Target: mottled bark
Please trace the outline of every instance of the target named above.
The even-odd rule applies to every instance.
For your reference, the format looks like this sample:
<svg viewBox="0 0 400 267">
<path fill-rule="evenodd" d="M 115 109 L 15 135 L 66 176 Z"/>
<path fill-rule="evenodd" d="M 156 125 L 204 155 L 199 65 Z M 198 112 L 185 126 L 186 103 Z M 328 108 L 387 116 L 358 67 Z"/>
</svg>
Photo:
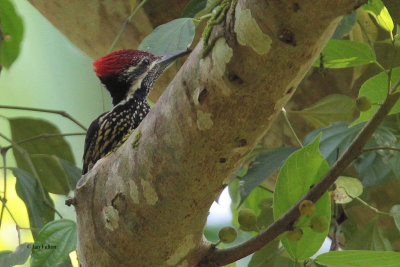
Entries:
<svg viewBox="0 0 400 267">
<path fill-rule="evenodd" d="M 197 266 L 199 261 L 209 252 L 210 244 L 203 239 L 203 231 L 210 205 L 226 185 L 244 158 L 265 134 L 280 111 L 293 94 L 296 88 L 328 40 L 343 15 L 352 11 L 359 3 L 353 0 L 319 1 L 281 1 L 239 0 L 236 6 L 231 7 L 223 24 L 216 26 L 210 39 L 220 36 L 209 55 L 202 59 L 202 43 L 198 44 L 182 68 L 141 125 L 118 150 L 96 164 L 92 171 L 82 178 L 76 191 L 78 227 L 79 235 L 78 254 L 81 266 Z"/>
</svg>

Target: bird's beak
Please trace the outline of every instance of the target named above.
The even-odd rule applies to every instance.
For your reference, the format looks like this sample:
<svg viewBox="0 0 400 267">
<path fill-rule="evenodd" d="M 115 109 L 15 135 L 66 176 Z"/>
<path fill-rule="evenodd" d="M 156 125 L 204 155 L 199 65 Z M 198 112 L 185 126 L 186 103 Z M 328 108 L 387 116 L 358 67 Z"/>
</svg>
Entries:
<svg viewBox="0 0 400 267">
<path fill-rule="evenodd" d="M 169 53 L 162 55 L 160 60 L 156 63 L 162 68 L 164 68 L 166 67 L 176 59 L 182 57 L 187 54 L 188 54 L 193 50 L 188 49 L 186 50 L 180 50 Z"/>
</svg>

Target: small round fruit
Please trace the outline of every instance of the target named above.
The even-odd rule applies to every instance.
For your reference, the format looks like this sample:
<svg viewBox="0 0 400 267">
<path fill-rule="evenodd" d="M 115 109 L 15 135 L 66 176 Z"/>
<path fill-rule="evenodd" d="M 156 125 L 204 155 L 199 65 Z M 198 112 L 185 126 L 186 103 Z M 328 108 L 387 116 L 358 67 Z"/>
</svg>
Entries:
<svg viewBox="0 0 400 267">
<path fill-rule="evenodd" d="M 253 210 L 249 209 L 243 209 L 239 211 L 238 217 L 238 221 L 240 225 L 241 225 L 243 229 L 252 230 L 258 229 L 257 228 L 257 219 L 256 215 Z"/>
<path fill-rule="evenodd" d="M 314 203 L 312 201 L 308 200 L 303 200 L 300 204 L 299 208 L 301 216 L 311 217 L 314 213 L 316 209 L 316 207 Z"/>
<path fill-rule="evenodd" d="M 273 202 L 272 198 L 268 198 L 270 199 L 265 199 L 261 200 L 258 204 L 258 207 L 261 209 L 267 209 L 272 207 Z"/>
<path fill-rule="evenodd" d="M 234 228 L 230 226 L 226 226 L 221 229 L 218 234 L 220 240 L 224 243 L 231 243 L 235 241 L 237 236 L 237 232 L 236 232 L 235 228 Z"/>
<path fill-rule="evenodd" d="M 313 231 L 321 233 L 327 230 L 329 226 L 330 222 L 327 217 L 318 215 L 311 219 L 310 227 Z"/>
<path fill-rule="evenodd" d="M 369 110 L 371 107 L 371 101 L 367 98 L 369 97 L 363 96 L 361 96 L 356 99 L 356 106 L 358 110 L 362 112 L 365 111 Z"/>
<path fill-rule="evenodd" d="M 296 228 L 292 231 L 288 231 L 285 236 L 288 240 L 294 241 L 298 241 L 302 238 L 303 232 L 300 228 Z"/>
</svg>

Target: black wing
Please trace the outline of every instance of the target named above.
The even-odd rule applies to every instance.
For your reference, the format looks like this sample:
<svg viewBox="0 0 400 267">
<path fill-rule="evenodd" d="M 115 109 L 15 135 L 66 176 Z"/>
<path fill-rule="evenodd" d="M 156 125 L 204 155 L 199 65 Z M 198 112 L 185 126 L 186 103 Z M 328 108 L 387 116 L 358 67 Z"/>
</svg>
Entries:
<svg viewBox="0 0 400 267">
<path fill-rule="evenodd" d="M 100 125 L 100 120 L 104 115 L 108 113 L 109 112 L 106 112 L 102 114 L 92 122 L 88 129 L 85 140 L 85 143 L 83 157 L 83 165 L 82 174 L 85 174 L 91 167 L 91 165 L 89 169 L 89 164 L 94 164 L 97 160 L 95 154 L 94 156 L 95 151 L 95 147 L 98 136 Z"/>
</svg>

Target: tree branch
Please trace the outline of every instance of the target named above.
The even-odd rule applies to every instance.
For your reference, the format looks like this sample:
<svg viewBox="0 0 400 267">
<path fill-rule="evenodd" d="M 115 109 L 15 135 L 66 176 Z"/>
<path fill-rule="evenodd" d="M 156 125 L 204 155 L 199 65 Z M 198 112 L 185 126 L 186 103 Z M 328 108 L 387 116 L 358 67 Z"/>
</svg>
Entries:
<svg viewBox="0 0 400 267">
<path fill-rule="evenodd" d="M 400 152 L 400 148 L 394 147 L 373 147 L 371 148 L 363 149 L 362 153 L 370 152 L 372 151 L 383 150 L 387 150 L 396 151 Z"/>
<path fill-rule="evenodd" d="M 15 144 L 19 145 L 25 143 L 30 142 L 41 139 L 51 138 L 58 137 L 77 136 L 84 136 L 87 134 L 85 133 L 76 133 L 54 134 L 44 133 L 37 136 L 35 136 L 21 140 L 15 142 Z M 11 144 L 0 149 L 7 151 L 14 146 Z"/>
<path fill-rule="evenodd" d="M 362 149 L 388 113 L 396 103 L 400 97 L 400 93 L 398 92 L 388 96 L 384 103 L 380 107 L 374 115 L 358 134 L 354 140 L 340 158 L 335 163 L 327 174 L 299 200 L 296 204 L 277 220 L 256 236 L 245 242 L 237 246 L 226 249 L 217 249 L 205 260 L 208 264 L 211 262 L 220 265 L 225 265 L 236 261 L 253 253 L 272 241 L 284 232 L 290 230 L 292 224 L 300 216 L 299 207 L 300 203 L 304 200 L 310 200 L 315 203 L 333 184 L 342 172 L 362 153 Z"/>
<path fill-rule="evenodd" d="M 85 131 L 87 131 L 87 128 L 66 112 L 62 110 L 56 110 L 46 109 L 36 108 L 24 107 L 12 106 L 4 105 L 0 105 L 0 108 L 9 109 L 19 110 L 23 110 L 39 112 L 48 113 L 57 114 L 66 118 L 72 121 L 73 122 Z"/>
<path fill-rule="evenodd" d="M 9 142 L 12 146 L 20 152 L 27 162 L 31 170 L 34 177 L 39 185 L 40 191 L 42 195 L 45 204 L 50 208 L 55 211 L 55 212 L 60 218 L 64 218 L 63 217 L 59 211 L 50 203 L 49 202 L 45 194 L 44 188 L 41 181 L 38 177 L 39 177 L 38 173 L 27 151 L 20 146 L 15 142 L 4 135 L 0 133 L 0 137 L 4 139 Z"/>
<path fill-rule="evenodd" d="M 290 1 L 238 0 L 236 6 L 231 6 L 221 23 L 213 27 L 210 37 L 211 51 L 205 58 L 200 58 L 204 48 L 200 41 L 174 79 L 138 128 L 117 151 L 98 161 L 90 172 L 79 181 L 75 192 L 77 217 L 79 259 L 82 266 L 116 267 L 129 266 L 197 266 L 202 259 L 210 253 L 212 245 L 204 239 L 203 232 L 210 206 L 216 197 L 230 181 L 239 166 L 256 145 L 286 104 L 332 34 L 343 15 L 352 11 L 362 1 L 346 0 L 318 1 Z"/>
</svg>

